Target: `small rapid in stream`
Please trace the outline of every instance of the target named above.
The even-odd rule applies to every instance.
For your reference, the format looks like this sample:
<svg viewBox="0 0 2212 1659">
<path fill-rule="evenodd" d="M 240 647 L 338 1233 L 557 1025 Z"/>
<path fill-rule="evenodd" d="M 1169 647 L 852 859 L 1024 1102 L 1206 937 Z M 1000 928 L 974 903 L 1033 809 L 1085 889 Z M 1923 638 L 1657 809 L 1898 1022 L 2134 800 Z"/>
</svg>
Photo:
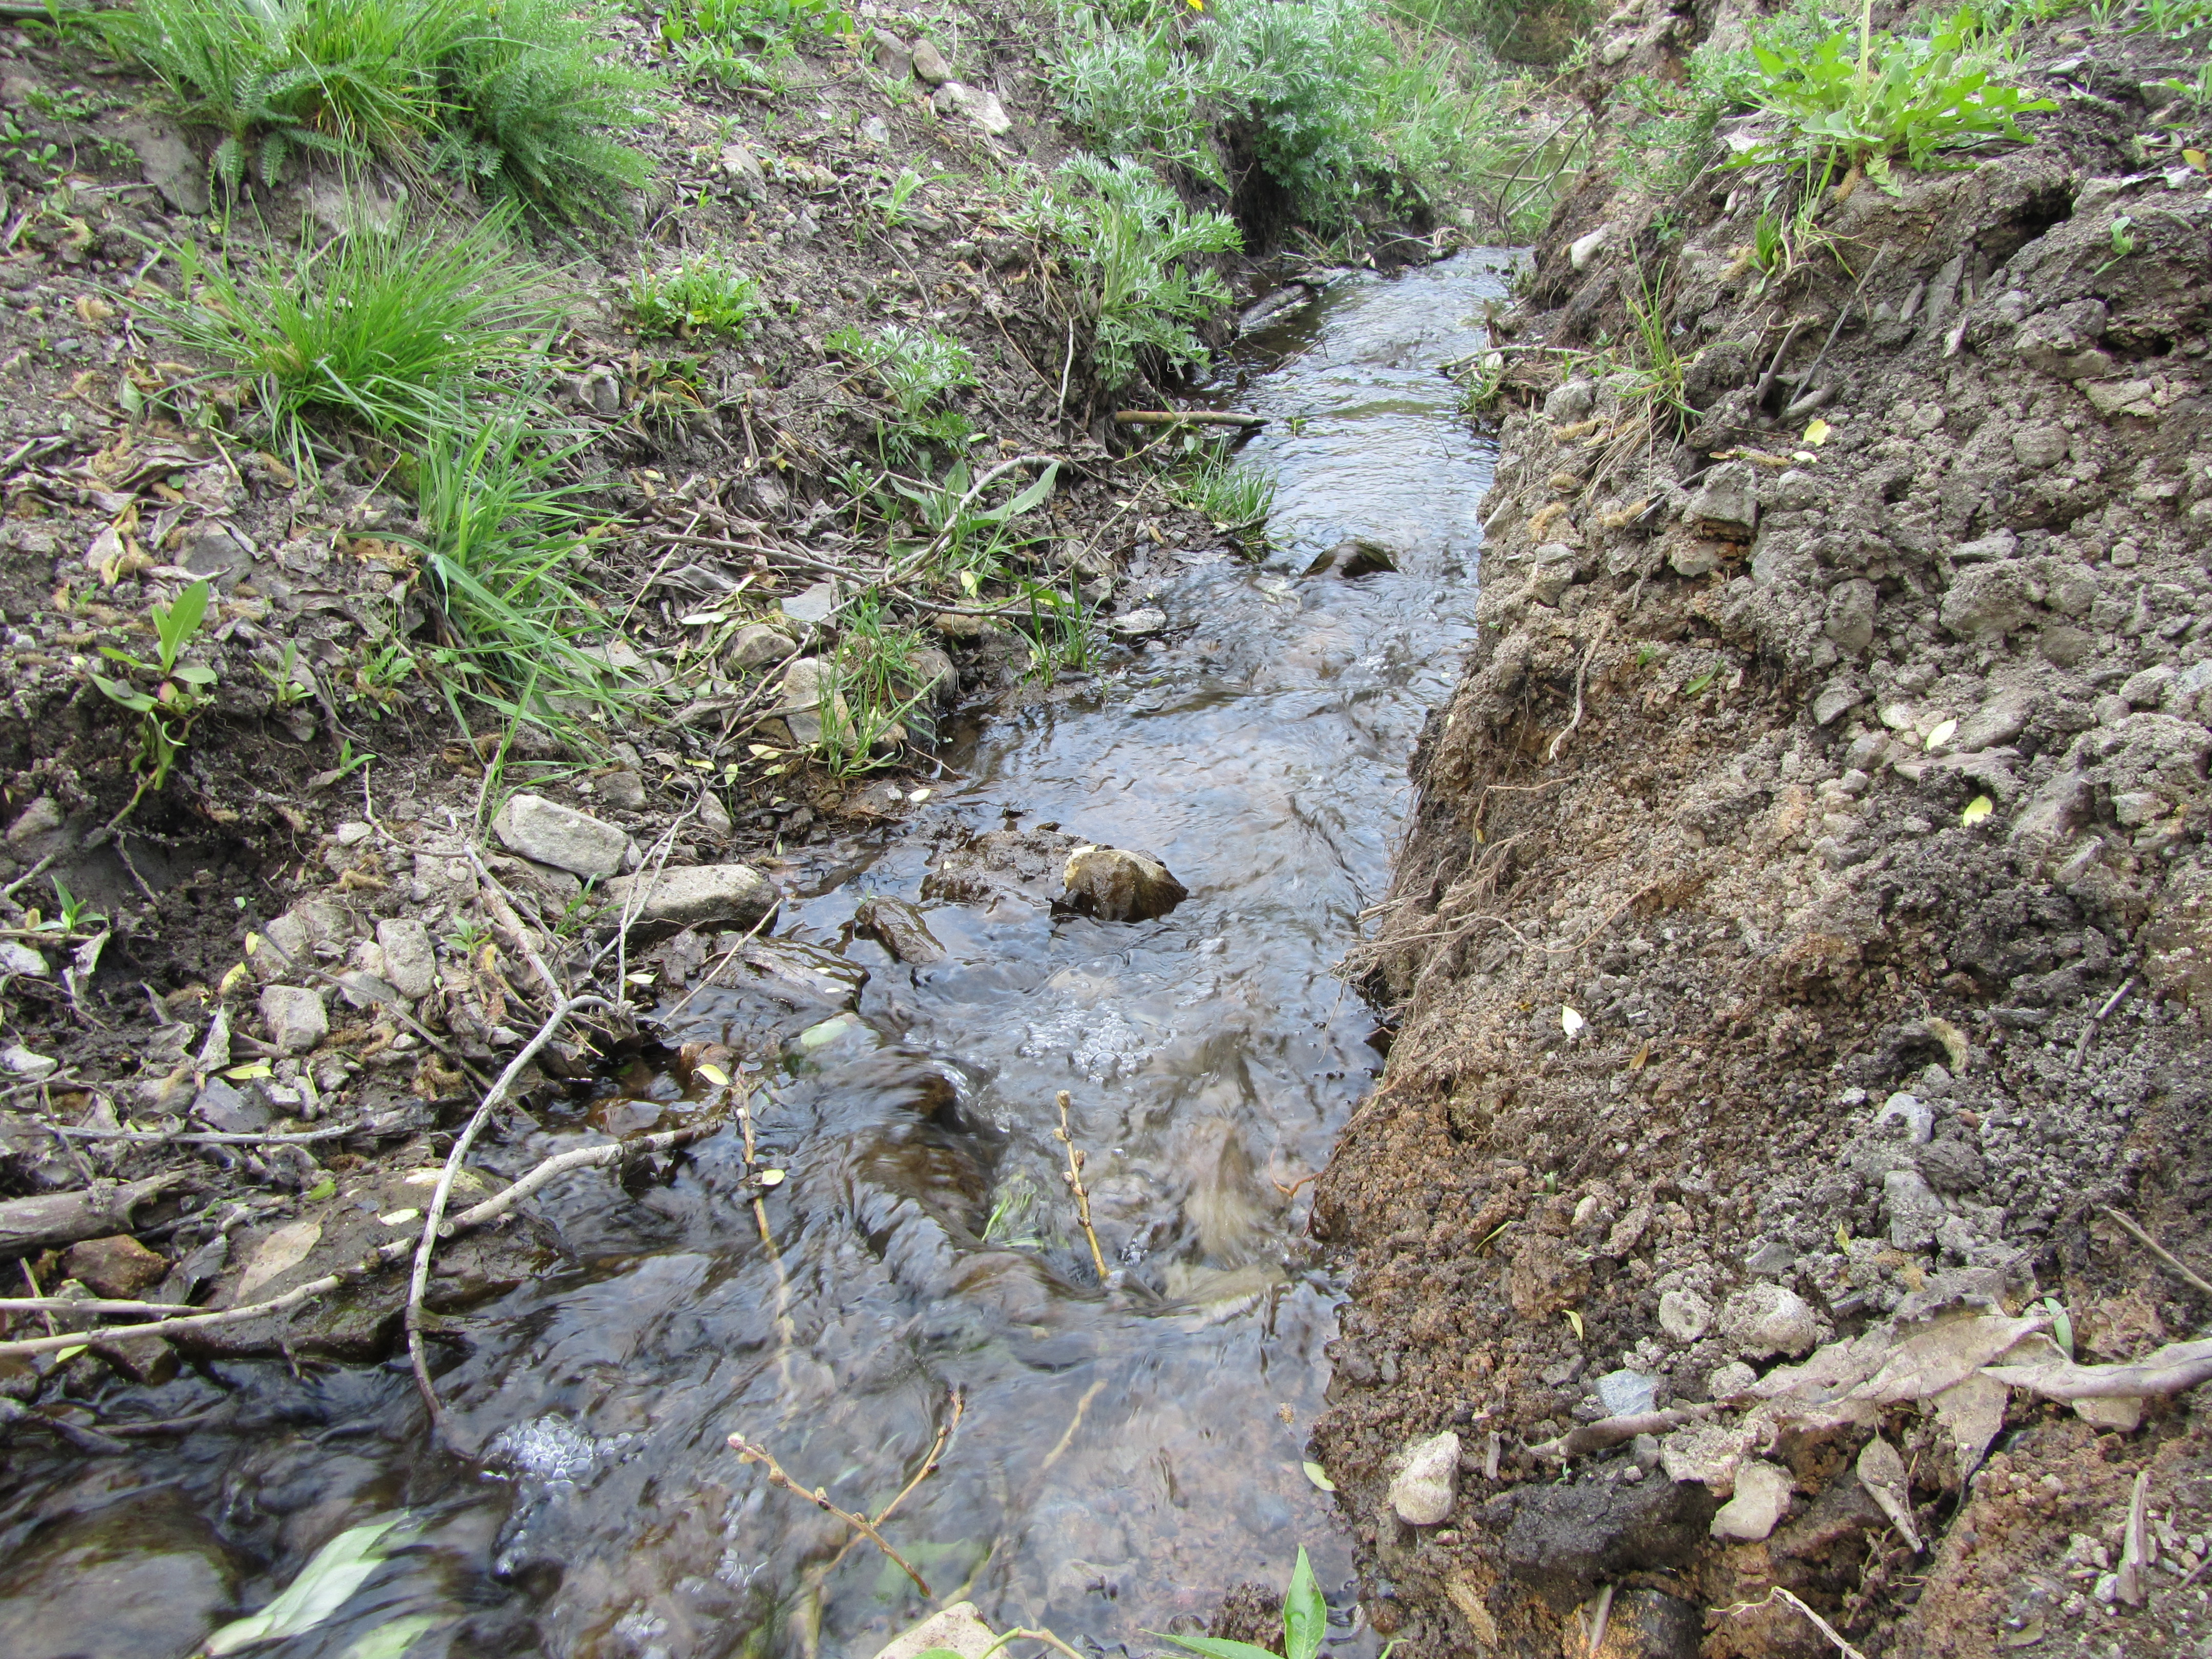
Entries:
<svg viewBox="0 0 2212 1659">
<path fill-rule="evenodd" d="M 734 1131 L 697 1144 L 665 1181 L 572 1177 L 542 1201 L 569 1261 L 450 1322 L 465 1343 L 439 1382 L 464 1441 L 493 1449 L 485 1474 L 428 1454 L 405 1363 L 366 1370 L 224 1362 L 215 1373 L 257 1396 L 256 1430 L 152 1443 L 129 1461 L 37 1451 L 0 1533 L 8 1630 L 76 1629 L 88 1654 L 178 1655 L 146 1603 L 264 1602 L 340 1525 L 406 1512 L 390 1552 L 325 1618 L 258 1653 L 349 1659 L 471 1654 L 866 1656 L 929 1606 L 890 1562 L 843 1527 L 742 1463 L 724 1443 L 739 1431 L 848 1509 L 878 1509 L 920 1469 L 959 1389 L 965 1409 L 946 1455 L 884 1530 L 939 1599 L 1109 1647 L 1206 1611 L 1237 1581 L 1283 1583 L 1299 1545 L 1311 1551 L 1349 1653 L 1372 1650 L 1353 1619 L 1349 1543 L 1301 1462 L 1326 1384 L 1338 1289 L 1303 1238 L 1310 1184 L 1376 1067 L 1370 1011 L 1331 974 L 1381 890 L 1408 796 L 1405 768 L 1425 711 L 1447 697 L 1474 624 L 1480 502 L 1494 447 L 1468 433 L 1437 365 L 1480 347 L 1482 302 L 1505 293 L 1506 258 L 1474 253 L 1390 278 L 1354 274 L 1239 351 L 1212 397 L 1271 418 L 1240 458 L 1279 484 L 1267 558 L 1151 548 L 1125 580 L 1170 617 L 1164 640 L 980 727 L 913 821 L 854 850 L 833 889 L 792 895 L 778 929 L 867 972 L 856 1006 L 752 1079 L 765 1158 L 788 1173 L 765 1205 L 775 1251 L 756 1231 Z M 924 899 L 923 878 L 963 834 L 1039 824 L 1160 856 L 1192 893 L 1169 917 L 1127 925 Z M 489 1160 L 514 1171 L 587 1133 L 682 1122 L 684 1088 L 642 1067 Z M 946 959 L 906 967 L 850 928 L 856 906 L 877 894 L 918 902 Z M 1054 1099 L 1066 1089 L 1116 1287 L 1100 1292 L 1066 1194 Z M 1356 536 L 1389 548 L 1399 568 L 1356 578 L 1304 574 L 1320 552 Z M 678 1016 L 671 1042 L 721 1042 L 738 1017 L 726 993 L 706 990 Z M 222 1396 L 191 1375 L 162 1392 L 159 1414 L 180 1417 Z"/>
</svg>

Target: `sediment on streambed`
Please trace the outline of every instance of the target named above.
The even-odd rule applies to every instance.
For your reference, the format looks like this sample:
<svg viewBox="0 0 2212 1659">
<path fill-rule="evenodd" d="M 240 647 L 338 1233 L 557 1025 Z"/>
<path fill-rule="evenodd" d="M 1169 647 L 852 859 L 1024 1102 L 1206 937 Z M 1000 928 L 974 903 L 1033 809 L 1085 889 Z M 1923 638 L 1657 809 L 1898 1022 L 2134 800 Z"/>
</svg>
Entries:
<svg viewBox="0 0 2212 1659">
<path fill-rule="evenodd" d="M 1486 517 L 1481 638 L 1413 761 L 1419 803 L 1385 907 L 1351 965 L 1391 1010 L 1389 1065 L 1321 1183 L 1315 1224 L 1356 1273 L 1318 1449 L 1361 1541 L 1368 1611 L 1421 1653 L 1790 1654 L 2185 1653 L 2211 1631 L 2201 1574 L 2212 1506 L 2195 1348 L 2207 1307 L 2203 1017 L 2212 574 L 2212 225 L 2203 104 L 2190 92 L 2212 40 L 2204 15 L 2014 8 L 1953 27 L 1876 9 L 1867 58 L 1936 64 L 1918 86 L 1979 64 L 2021 106 L 1966 149 L 1844 153 L 1802 135 L 1820 43 L 1854 75 L 1860 27 L 1732 5 L 1627 5 L 1601 31 L 1586 92 L 1603 121 L 1600 162 L 1555 214 L 1470 398 L 1502 421 L 1503 457 Z M 1759 31 L 1781 70 L 1743 51 Z"/>
</svg>

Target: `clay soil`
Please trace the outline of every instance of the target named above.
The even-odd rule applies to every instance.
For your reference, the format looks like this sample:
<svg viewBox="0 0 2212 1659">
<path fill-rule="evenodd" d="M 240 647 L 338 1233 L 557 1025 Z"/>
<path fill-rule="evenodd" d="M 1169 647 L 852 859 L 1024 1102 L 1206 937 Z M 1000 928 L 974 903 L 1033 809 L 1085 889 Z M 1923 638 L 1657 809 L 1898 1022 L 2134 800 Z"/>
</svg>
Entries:
<svg viewBox="0 0 2212 1659">
<path fill-rule="evenodd" d="M 1419 803 L 1384 914 L 1358 964 L 1391 1012 L 1389 1066 L 1321 1184 L 1316 1224 L 1354 1272 L 1329 1411 L 1313 1437 L 1362 1542 L 1374 1624 L 1419 1654 L 1583 1655 L 1609 1594 L 1606 1655 L 1814 1655 L 1838 1649 L 1770 1589 L 1792 1591 L 1865 1655 L 2196 1654 L 2212 1636 L 2202 1562 L 2212 1522 L 2212 1425 L 2189 1393 L 2106 1424 L 2017 1392 L 1987 1458 L 1963 1482 L 1908 1409 L 1879 1426 L 1905 1448 L 1920 1551 L 1909 1547 L 1853 1472 L 1869 1429 L 1799 1436 L 1774 1449 L 1792 1488 L 1782 1524 L 1756 1543 L 1711 1536 L 1717 1492 L 1626 1444 L 1560 1464 L 1525 1449 L 1613 1412 L 1598 1381 L 1632 1372 L 1659 1411 L 1709 1401 L 1716 1372 L 1852 1336 L 1917 1296 L 2019 1311 L 2063 1306 L 2082 1359 L 2116 1361 L 2203 1331 L 2212 1296 L 2121 1229 L 2117 1210 L 2200 1271 L 2210 1264 L 2204 956 L 2212 451 L 2206 392 L 2212 231 L 2201 127 L 2161 85 L 2191 53 L 2158 38 L 2094 34 L 2083 15 L 2030 29 L 2017 78 L 2060 106 L 2026 119 L 2034 141 L 1825 202 L 1822 247 L 1776 281 L 1747 258 L 1765 178 L 1719 168 L 1663 197 L 1619 164 L 1598 168 L 1555 216 L 1502 334 L 1504 456 L 1487 520 L 1482 638 L 1412 763 Z M 1690 47 L 1754 21 L 1742 7 L 1629 5 L 1613 15 L 1591 100 L 1631 73 L 1677 79 Z M 1461 1436 L 1459 1492 L 1441 1526 L 1406 1526 L 1385 1495 L 1403 1449 L 1448 1429 Z M 1790 1292 L 1811 1324 L 1779 1354 L 1693 1317 L 1767 1285 Z M 2172 1539 L 2140 1606 L 2111 1594 L 2131 1491 L 2147 1469 L 2148 1514 Z M 1682 370 L 1680 412 L 1654 408 L 1628 303 L 1651 296 Z"/>
</svg>

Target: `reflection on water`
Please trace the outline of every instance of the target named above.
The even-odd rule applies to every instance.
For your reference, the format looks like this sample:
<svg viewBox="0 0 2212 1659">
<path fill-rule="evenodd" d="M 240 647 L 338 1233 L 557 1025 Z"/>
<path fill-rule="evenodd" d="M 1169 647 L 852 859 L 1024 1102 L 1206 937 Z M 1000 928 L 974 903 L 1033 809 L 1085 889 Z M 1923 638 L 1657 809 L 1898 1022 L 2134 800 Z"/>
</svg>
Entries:
<svg viewBox="0 0 2212 1659">
<path fill-rule="evenodd" d="M 1217 551 L 1153 552 L 1136 579 L 1170 616 L 1171 635 L 1089 689 L 988 725 L 951 787 L 849 881 L 788 905 L 782 932 L 867 972 L 851 1013 L 838 979 L 805 964 L 783 1002 L 706 992 L 679 1017 L 680 1037 L 753 1048 L 769 1032 L 793 1040 L 751 1079 L 763 1152 L 789 1176 L 766 1202 L 773 1249 L 756 1229 L 734 1135 L 703 1142 L 664 1177 L 582 1176 L 551 1190 L 544 1206 L 563 1252 L 549 1274 L 453 1322 L 462 1356 L 440 1382 L 464 1438 L 494 1449 L 492 1477 L 426 1457 L 404 1372 L 220 1367 L 252 1433 L 196 1436 L 119 1472 L 56 1462 L 19 1480 L 4 1517 L 11 1630 L 64 1629 L 88 1594 L 78 1564 L 103 1548 L 194 1607 L 175 1644 L 118 1637 L 104 1652 L 181 1653 L 235 1601 L 257 1606 L 342 1527 L 407 1506 L 410 1527 L 335 1617 L 266 1651 L 374 1659 L 416 1630 L 412 1654 L 541 1651 L 565 1656 L 865 1655 L 927 1606 L 899 1570 L 726 1449 L 733 1429 L 769 1447 L 794 1479 L 850 1509 L 879 1510 L 922 1466 L 959 1389 L 965 1413 L 939 1470 L 910 1493 L 885 1531 L 938 1597 L 1109 1645 L 1197 1613 L 1243 1578 L 1282 1582 L 1301 1542 L 1328 1584 L 1347 1581 L 1350 1553 L 1300 1463 L 1325 1382 L 1336 1290 L 1300 1243 L 1311 1173 L 1372 1073 L 1366 1013 L 1328 973 L 1377 893 L 1407 798 L 1403 769 L 1425 710 L 1446 696 L 1472 623 L 1480 501 L 1492 452 L 1458 425 L 1434 365 L 1480 343 L 1475 313 L 1504 283 L 1478 255 L 1390 280 L 1351 276 L 1256 346 L 1220 399 L 1274 418 L 1243 454 L 1277 479 L 1276 552 L 1255 566 Z M 1013 823 L 1154 852 L 1192 890 L 1170 917 L 1132 925 L 1056 916 L 1018 896 L 988 906 L 924 901 L 922 878 L 964 834 Z M 641 1079 L 502 1154 L 516 1169 L 585 1133 L 643 1127 L 687 1092 L 683 1079 Z M 878 894 L 920 903 L 943 959 L 908 966 L 852 927 L 856 905 Z M 1102 1291 L 1071 1215 L 1053 1100 L 1066 1089 L 1113 1282 Z M 1352 580 L 1302 576 L 1318 552 L 1352 535 L 1386 544 L 1400 568 Z M 187 1379 L 163 1395 L 162 1415 L 223 1397 L 209 1381 Z"/>
</svg>

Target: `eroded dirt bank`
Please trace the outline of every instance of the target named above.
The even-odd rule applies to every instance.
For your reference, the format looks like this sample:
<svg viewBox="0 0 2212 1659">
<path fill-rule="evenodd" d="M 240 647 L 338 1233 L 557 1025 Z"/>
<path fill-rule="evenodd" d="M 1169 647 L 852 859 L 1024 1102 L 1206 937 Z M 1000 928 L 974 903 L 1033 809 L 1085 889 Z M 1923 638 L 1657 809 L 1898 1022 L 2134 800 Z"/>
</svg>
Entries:
<svg viewBox="0 0 2212 1659">
<path fill-rule="evenodd" d="M 2203 931 L 2212 445 L 2204 400 L 2212 206 L 2195 165 L 2150 158 L 2171 46 L 2089 33 L 2080 16 L 2031 30 L 2016 79 L 2060 106 L 2025 120 L 2036 142 L 1824 205 L 1826 250 L 1778 282 L 1751 260 L 1759 178 L 1715 168 L 1669 202 L 1599 173 L 1554 216 L 1523 297 L 1504 319 L 1505 447 L 1487 519 L 1480 641 L 1413 761 L 1419 805 L 1369 958 L 1398 1027 L 1384 1083 L 1357 1115 L 1321 1188 L 1316 1224 L 1357 1268 L 1321 1450 L 1360 1537 L 1370 1611 L 1420 1653 L 1584 1653 L 1602 1619 L 1607 1655 L 1834 1652 L 1787 1589 L 1869 1654 L 2195 1653 L 2209 1626 L 2200 1563 L 2212 1500 L 2203 1413 L 2170 1383 L 2069 1406 L 2021 1369 L 2135 1359 L 2202 1331 L 2207 1292 L 2152 1256 L 2112 1212 L 2195 1261 L 2206 1224 Z M 1613 74 L 1675 75 L 1692 45 L 1748 22 L 1741 8 L 1617 13 Z M 1651 298 L 1682 373 L 1680 426 L 1653 414 L 1650 358 L 1622 347 Z"/>
</svg>

